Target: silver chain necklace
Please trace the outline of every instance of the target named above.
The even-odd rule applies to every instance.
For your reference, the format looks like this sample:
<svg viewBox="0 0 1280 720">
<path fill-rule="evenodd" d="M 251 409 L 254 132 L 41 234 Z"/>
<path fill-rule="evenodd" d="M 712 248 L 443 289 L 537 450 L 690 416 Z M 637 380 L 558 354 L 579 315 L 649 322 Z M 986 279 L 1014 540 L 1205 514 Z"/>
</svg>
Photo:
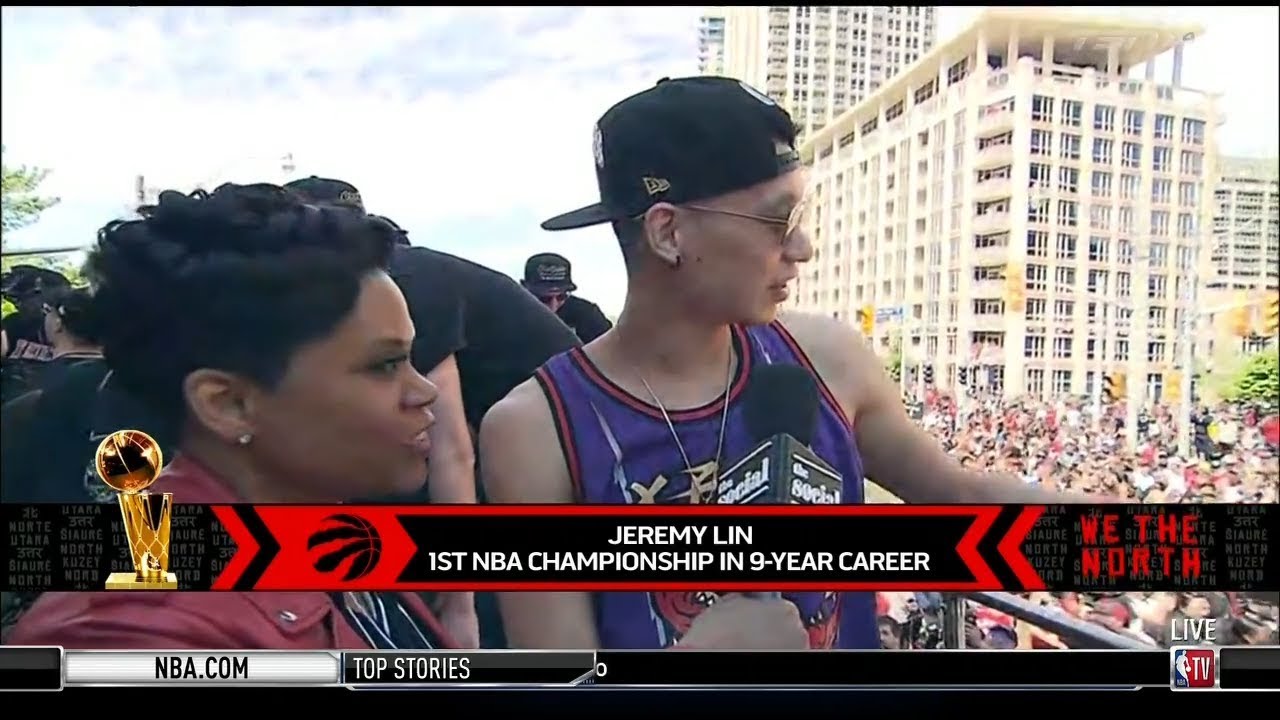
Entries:
<svg viewBox="0 0 1280 720">
<path fill-rule="evenodd" d="M 715 458 L 716 467 L 712 477 L 712 483 L 718 481 L 721 468 L 721 459 L 730 401 L 729 394 L 732 385 L 733 373 L 733 361 L 735 354 L 731 343 L 726 364 L 726 376 L 720 426 Z M 642 372 L 633 365 L 633 370 L 660 411 L 686 467 L 692 481 L 694 472 L 693 466 L 666 407 L 652 388 Z"/>
</svg>

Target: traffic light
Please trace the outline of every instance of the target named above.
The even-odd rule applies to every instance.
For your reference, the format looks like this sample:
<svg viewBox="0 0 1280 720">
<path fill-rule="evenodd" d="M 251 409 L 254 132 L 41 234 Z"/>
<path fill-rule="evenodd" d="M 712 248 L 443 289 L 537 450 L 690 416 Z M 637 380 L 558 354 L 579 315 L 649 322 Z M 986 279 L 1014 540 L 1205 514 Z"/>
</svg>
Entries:
<svg viewBox="0 0 1280 720">
<path fill-rule="evenodd" d="M 957 381 L 959 385 L 964 386 L 968 384 L 968 368 L 966 367 L 962 366 L 957 369 Z"/>
<path fill-rule="evenodd" d="M 1182 374 L 1178 371 L 1170 371 L 1165 374 L 1163 381 L 1162 400 L 1167 403 L 1176 403 L 1181 401 L 1182 395 Z"/>
<path fill-rule="evenodd" d="M 1264 308 L 1262 327 L 1264 337 L 1275 337 L 1280 335 L 1280 292 L 1273 295 L 1268 299 Z"/>
<path fill-rule="evenodd" d="M 1025 298 L 1026 282 L 1024 269 L 1021 264 L 1009 263 L 1004 269 L 1005 287 L 1005 305 L 1010 312 L 1021 313 L 1025 310 Z"/>
<path fill-rule="evenodd" d="M 875 323 L 875 311 L 874 307 L 870 305 L 865 305 L 859 312 L 861 328 L 863 334 L 869 337 L 873 334 Z"/>
<path fill-rule="evenodd" d="M 925 385 L 932 385 L 934 381 L 934 370 L 932 365 L 928 364 L 924 366 L 923 373 L 923 377 Z"/>
<path fill-rule="evenodd" d="M 1114 372 L 1106 375 L 1103 388 L 1103 397 L 1109 402 L 1115 402 L 1126 397 L 1127 393 L 1126 375 L 1122 372 Z"/>
<path fill-rule="evenodd" d="M 1250 337 L 1253 333 L 1253 329 L 1251 319 L 1250 307 L 1247 305 L 1241 305 L 1231 309 L 1228 316 L 1228 322 L 1231 334 L 1236 337 L 1243 338 Z"/>
</svg>

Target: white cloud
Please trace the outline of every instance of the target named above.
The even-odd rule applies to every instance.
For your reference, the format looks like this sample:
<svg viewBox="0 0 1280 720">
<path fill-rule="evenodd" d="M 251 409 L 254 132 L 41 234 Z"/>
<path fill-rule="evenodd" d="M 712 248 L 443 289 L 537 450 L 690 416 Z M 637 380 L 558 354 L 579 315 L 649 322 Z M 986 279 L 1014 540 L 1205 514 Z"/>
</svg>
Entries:
<svg viewBox="0 0 1280 720">
<path fill-rule="evenodd" d="M 576 261 L 581 291 L 616 311 L 621 301 L 621 265 L 607 231 L 554 237 L 536 227 L 538 219 L 593 201 L 596 191 L 590 147 L 593 122 L 613 103 L 664 76 L 694 73 L 696 10 L 688 8 L 526 9 L 493 10 L 418 8 L 395 13 L 373 12 L 303 24 L 291 12 L 250 16 L 211 31 L 226 15 L 200 9 L 179 14 L 136 9 L 125 23 L 94 25 L 83 14 L 5 10 L 3 138 L 13 159 L 54 169 L 46 188 L 64 202 L 21 236 L 29 244 L 89 243 L 103 207 L 129 204 L 138 173 L 152 186 L 181 187 L 231 180 L 281 179 L 280 157 L 291 152 L 299 174 L 339 177 L 358 184 L 370 207 L 412 229 L 446 224 L 464 236 L 438 237 L 415 231 L 415 241 L 477 259 L 508 272 L 518 271 L 525 256 L 544 249 L 560 249 Z M 494 215 L 527 215 L 527 227 L 504 227 L 505 237 L 468 237 L 466 219 Z M 21 32 L 44 32 L 45 51 L 19 54 L 8 41 Z M 75 238 L 48 236 L 81 227 Z"/>
<path fill-rule="evenodd" d="M 611 104 L 661 78 L 694 73 L 697 8 L 618 8 L 297 8 L 178 8 L 4 9 L 1 118 L 8 159 L 53 168 L 47 190 L 63 197 L 63 204 L 19 236 L 25 245 L 89 244 L 108 207 L 123 211 L 132 200 L 135 175 L 144 174 L 149 185 L 185 187 L 228 180 L 281 179 L 280 157 L 292 152 L 298 175 L 316 174 L 347 179 L 360 187 L 370 207 L 410 228 L 416 240 L 515 274 L 528 254 L 549 249 L 571 257 L 582 294 L 617 312 L 625 285 L 615 244 L 607 229 L 545 234 L 537 220 L 594 200 L 596 193 L 590 150 L 592 124 Z M 1224 152 L 1277 152 L 1277 9 L 1185 8 L 1161 8 L 1161 17 L 1202 22 L 1209 32 L 1187 52 L 1186 83 L 1225 92 Z M 975 15 L 977 8 L 942 8 L 939 21 L 943 36 L 954 32 Z"/>
</svg>

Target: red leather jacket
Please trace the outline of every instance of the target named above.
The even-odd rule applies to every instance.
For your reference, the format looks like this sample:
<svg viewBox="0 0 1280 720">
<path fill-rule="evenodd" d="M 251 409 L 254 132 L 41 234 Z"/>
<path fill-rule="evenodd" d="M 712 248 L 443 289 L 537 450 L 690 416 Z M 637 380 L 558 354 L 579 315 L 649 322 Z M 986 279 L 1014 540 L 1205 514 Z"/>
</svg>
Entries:
<svg viewBox="0 0 1280 720">
<path fill-rule="evenodd" d="M 6 642 L 12 645 L 58 645 L 74 649 L 368 649 L 367 643 L 349 626 L 327 592 L 192 592 L 140 591 L 136 592 L 64 592 L 43 594 L 20 618 Z M 201 466 L 179 456 L 166 469 L 151 490 L 158 492 L 173 492 L 179 503 L 225 504 L 239 501 L 230 489 Z M 409 609 L 449 647 L 457 647 L 419 596 L 407 592 L 402 597 Z"/>
</svg>

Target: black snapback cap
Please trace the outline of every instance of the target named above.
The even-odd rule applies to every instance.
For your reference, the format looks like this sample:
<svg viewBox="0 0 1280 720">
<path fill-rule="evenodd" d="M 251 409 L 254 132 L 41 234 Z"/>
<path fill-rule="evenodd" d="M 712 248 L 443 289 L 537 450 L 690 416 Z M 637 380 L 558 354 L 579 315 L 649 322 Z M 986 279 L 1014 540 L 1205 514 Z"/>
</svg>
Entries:
<svg viewBox="0 0 1280 720">
<path fill-rule="evenodd" d="M 311 176 L 307 178 L 292 181 L 283 186 L 292 191 L 311 203 L 315 203 L 349 207 L 362 211 L 365 210 L 360 193 L 356 187 L 344 181 Z"/>
<path fill-rule="evenodd" d="M 572 292 L 578 288 L 572 279 L 570 261 L 561 255 L 553 253 L 540 253 L 532 256 L 526 261 L 522 285 L 536 294 L 556 292 Z"/>
<path fill-rule="evenodd" d="M 598 203 L 551 218 L 540 225 L 545 230 L 565 230 L 637 217 L 658 202 L 683 203 L 713 197 L 754 185 L 786 173 L 799 165 L 799 155 L 795 147 L 796 130 L 789 114 L 763 93 L 736 79 L 710 76 L 661 80 L 652 88 L 625 99 L 608 110 L 595 125 L 594 154 L 601 199 Z"/>
</svg>

